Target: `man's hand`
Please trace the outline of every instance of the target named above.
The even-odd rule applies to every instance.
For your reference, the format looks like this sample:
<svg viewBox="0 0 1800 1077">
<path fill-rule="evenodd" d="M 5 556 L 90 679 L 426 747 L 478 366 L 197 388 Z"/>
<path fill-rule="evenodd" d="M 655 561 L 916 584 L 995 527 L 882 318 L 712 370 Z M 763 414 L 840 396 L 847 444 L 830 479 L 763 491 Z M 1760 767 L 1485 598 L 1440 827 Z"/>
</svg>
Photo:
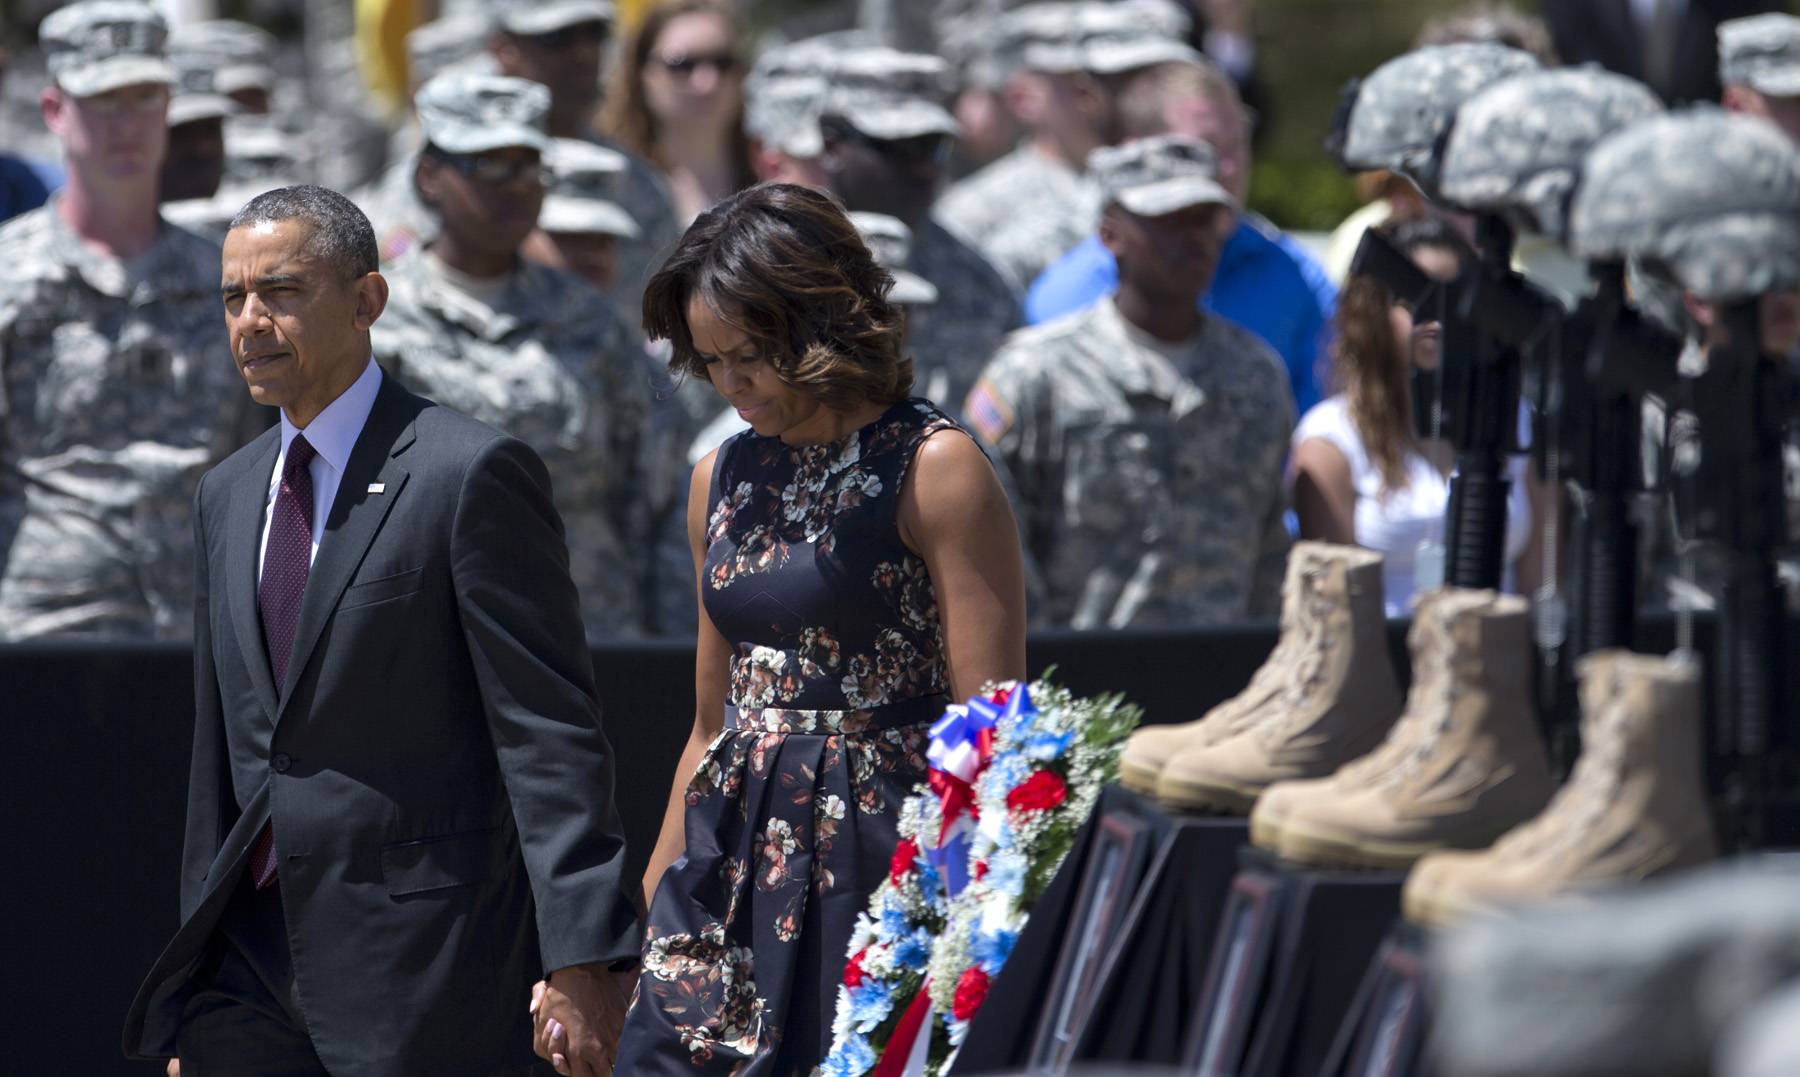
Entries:
<svg viewBox="0 0 1800 1077">
<path fill-rule="evenodd" d="M 610 1077 L 636 973 L 613 973 L 602 965 L 581 965 L 554 971 L 547 982 L 534 986 L 531 1006 L 534 1020 L 534 1049 L 541 1058 L 551 1061 L 557 1072 L 568 1077 Z"/>
</svg>

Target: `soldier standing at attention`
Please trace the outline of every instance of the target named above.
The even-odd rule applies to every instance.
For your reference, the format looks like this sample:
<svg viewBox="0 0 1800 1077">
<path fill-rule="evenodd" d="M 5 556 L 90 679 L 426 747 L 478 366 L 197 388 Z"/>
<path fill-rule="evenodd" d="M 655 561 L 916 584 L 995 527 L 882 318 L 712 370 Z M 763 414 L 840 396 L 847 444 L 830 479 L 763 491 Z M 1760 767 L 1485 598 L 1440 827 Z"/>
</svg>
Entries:
<svg viewBox="0 0 1800 1077">
<path fill-rule="evenodd" d="M 1009 77 L 1008 99 L 1031 134 L 1019 148 L 950 187 L 933 210 L 942 224 L 986 255 L 1021 296 L 1043 270 L 1093 231 L 1099 201 L 1084 168 L 1091 151 L 1122 139 L 1118 97 L 1137 78 L 1167 63 L 1200 63 L 1201 55 L 1180 40 L 1191 24 L 1186 14 L 1167 0 L 1145 0 L 1118 4 L 1097 2 L 1032 4 L 1005 15 L 1002 25 L 1008 55 L 1018 55 L 1020 69 Z"/>
<path fill-rule="evenodd" d="M 440 234 L 429 246 L 403 254 L 383 273 L 392 288 L 389 303 L 371 338 L 376 361 L 413 391 L 517 436 L 542 456 L 551 476 L 554 500 L 562 519 L 589 640 L 641 634 L 647 570 L 641 550 L 648 533 L 640 487 L 642 422 L 651 404 L 646 360 L 610 306 L 580 278 L 521 258 L 520 248 L 536 224 L 544 195 L 542 154 L 551 143 L 543 130 L 550 96 L 543 86 L 513 78 L 446 73 L 422 86 L 415 101 L 425 143 L 416 180 L 421 193 L 442 219 Z"/>
<path fill-rule="evenodd" d="M 1026 545 L 1046 592 L 1033 620 L 1058 628 L 1157 627 L 1223 622 L 1276 614 L 1288 539 L 1284 524 L 1283 460 L 1294 418 L 1286 371 L 1269 347 L 1243 327 L 1197 309 L 1233 225 L 1235 206 L 1219 182 L 1210 148 L 1195 139 L 1163 135 L 1096 151 L 1089 163 L 1105 198 L 1100 235 L 1121 266 L 1117 295 L 1062 319 L 1015 333 L 988 367 L 964 406 L 969 423 L 1010 472 Z"/>
<path fill-rule="evenodd" d="M 601 102 L 601 65 L 614 23 L 614 5 L 606 0 L 502 0 L 497 6 L 497 26 L 488 47 L 502 74 L 540 83 L 550 90 L 550 105 L 545 127 L 552 137 L 585 139 L 626 154 L 628 166 L 616 199 L 639 226 L 640 234 L 619 243 L 617 290 L 613 296 L 622 308 L 636 313 L 645 283 L 681 235 L 667 183 L 653 165 L 596 132 L 593 123 Z"/>
<path fill-rule="evenodd" d="M 86 0 L 52 12 L 39 28 L 52 82 L 40 95 L 44 121 L 64 149 L 68 183 L 49 203 L 0 227 L 0 640 L 68 633 L 119 638 L 187 639 L 192 629 L 193 534 L 190 507 L 200 476 L 246 438 L 248 411 L 218 314 L 219 247 L 162 219 L 157 206 L 173 71 L 165 56 L 166 24 L 148 5 L 124 0 Z"/>
<path fill-rule="evenodd" d="M 848 210 L 896 218 L 910 230 L 911 240 L 906 269 L 934 285 L 938 302 L 908 312 L 907 347 L 914 360 L 917 392 L 953 412 L 967 396 L 978 374 L 1010 331 L 1022 324 L 1018 298 L 990 261 L 928 216 L 958 124 L 942 103 L 948 92 L 948 65 L 938 57 L 870 47 L 845 54 L 833 68 L 819 121 L 822 149 L 819 161 L 831 190 Z"/>
</svg>

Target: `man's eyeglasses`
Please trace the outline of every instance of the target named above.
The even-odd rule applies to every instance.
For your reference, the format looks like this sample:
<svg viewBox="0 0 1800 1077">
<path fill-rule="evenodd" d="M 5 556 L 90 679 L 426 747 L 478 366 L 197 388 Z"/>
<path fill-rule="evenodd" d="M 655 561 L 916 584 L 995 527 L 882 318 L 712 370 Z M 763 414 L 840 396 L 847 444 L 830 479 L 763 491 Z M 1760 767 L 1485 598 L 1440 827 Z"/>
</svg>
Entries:
<svg viewBox="0 0 1800 1077">
<path fill-rule="evenodd" d="M 456 154 L 440 153 L 432 156 L 465 177 L 483 185 L 500 186 L 528 178 L 543 186 L 548 186 L 552 175 L 539 159 L 528 157 L 502 157 L 474 154 Z"/>
<path fill-rule="evenodd" d="M 541 47 L 560 51 L 579 45 L 604 46 L 609 36 L 607 25 L 597 21 L 589 21 L 530 36 L 530 40 Z"/>
<path fill-rule="evenodd" d="M 691 78 L 701 67 L 710 67 L 720 78 L 732 74 L 741 63 L 740 58 L 732 52 L 718 52 L 718 53 L 676 54 L 658 55 L 655 61 L 672 74 L 685 80 Z"/>
</svg>

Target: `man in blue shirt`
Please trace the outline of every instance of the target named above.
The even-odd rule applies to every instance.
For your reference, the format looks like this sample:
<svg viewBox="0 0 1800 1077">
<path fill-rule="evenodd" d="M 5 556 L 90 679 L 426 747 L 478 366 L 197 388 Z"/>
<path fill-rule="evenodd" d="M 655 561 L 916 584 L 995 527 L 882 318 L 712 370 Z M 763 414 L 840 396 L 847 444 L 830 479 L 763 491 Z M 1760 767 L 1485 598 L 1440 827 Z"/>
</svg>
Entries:
<svg viewBox="0 0 1800 1077">
<path fill-rule="evenodd" d="M 0 222 L 43 205 L 51 193 L 60 188 L 63 178 L 61 170 L 55 166 L 6 153 L 0 153 Z"/>
<path fill-rule="evenodd" d="M 1226 245 L 1211 288 L 1202 296 L 1200 307 L 1252 330 L 1280 355 L 1288 371 L 1300 415 L 1323 396 L 1328 338 L 1337 293 L 1320 265 L 1292 239 L 1262 217 L 1245 212 Z M 1173 67 L 1153 90 L 1154 98 L 1140 103 L 1122 102 L 1125 122 L 1136 128 L 1133 135 L 1164 131 L 1198 138 L 1212 146 L 1217 154 L 1220 182 L 1241 202 L 1249 187 L 1250 118 L 1229 78 L 1210 66 Z M 1037 278 L 1029 290 L 1025 312 L 1028 324 L 1039 324 L 1079 310 L 1117 290 L 1119 277 L 1114 257 L 1094 234 L 1072 249 Z"/>
</svg>

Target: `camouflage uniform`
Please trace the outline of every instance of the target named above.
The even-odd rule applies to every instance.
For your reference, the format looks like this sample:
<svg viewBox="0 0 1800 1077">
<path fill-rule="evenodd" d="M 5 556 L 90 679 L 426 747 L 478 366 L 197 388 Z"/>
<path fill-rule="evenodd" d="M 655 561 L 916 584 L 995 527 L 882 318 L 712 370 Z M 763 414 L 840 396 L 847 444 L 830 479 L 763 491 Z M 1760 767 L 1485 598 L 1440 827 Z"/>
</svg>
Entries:
<svg viewBox="0 0 1800 1077">
<path fill-rule="evenodd" d="M 1020 295 L 1056 259 L 1091 235 L 1097 225 L 1100 203 L 1094 184 L 1083 174 L 1027 144 L 954 185 L 940 199 L 934 212 L 941 223 L 981 251 Z M 1000 33 L 1011 42 L 1004 51 L 1018 56 L 1023 68 L 1046 73 L 1084 72 L 1110 76 L 1169 62 L 1200 62 L 1200 55 L 1180 40 L 1189 24 L 1176 6 L 1152 0 L 1135 0 L 1129 3 L 1034 4 L 1005 16 Z"/>
<path fill-rule="evenodd" d="M 1721 83 L 1726 86 L 1744 85 L 1770 97 L 1782 98 L 1800 96 L 1800 18 L 1787 14 L 1765 14 L 1722 21 L 1718 24 L 1717 33 Z"/>
<path fill-rule="evenodd" d="M 1004 464 L 1015 490 L 1028 550 L 1047 590 L 1047 605 L 1033 616 L 1037 622 L 1079 628 L 1185 625 L 1273 615 L 1288 539 L 1284 524 L 1283 462 L 1294 414 L 1285 369 L 1266 345 L 1240 326 L 1209 316 L 1197 338 L 1176 347 L 1155 343 L 1126 322 L 1110 300 L 1070 316 L 1014 335 L 984 373 L 966 408 L 969 422 Z"/>
<path fill-rule="evenodd" d="M 165 222 L 149 252 L 128 265 L 91 251 L 60 215 L 60 198 L 0 226 L 0 638 L 17 639 L 61 632 L 185 640 L 192 628 L 192 500 L 200 475 L 239 444 L 247 432 L 249 403 L 230 355 L 218 297 L 219 248 Z M 163 55 L 163 20 L 139 4 L 89 3 L 59 9 L 40 28 L 52 75 L 67 92 L 87 96 L 132 83 L 174 80 Z"/>
<path fill-rule="evenodd" d="M 953 413 L 957 412 L 983 367 L 1022 320 L 1017 296 L 989 259 L 929 218 L 912 233 L 911 253 L 904 266 L 934 286 L 938 297 L 934 303 L 908 309 L 908 351 L 915 359 L 915 393 L 927 397 Z"/>
<path fill-rule="evenodd" d="M 641 633 L 645 624 L 643 596 L 649 576 L 643 551 L 652 534 L 641 487 L 644 418 L 651 405 L 647 359 L 610 309 L 580 278 L 521 259 L 491 298 L 474 296 L 429 250 L 411 250 L 383 271 L 391 287 L 390 302 L 371 333 L 375 356 L 387 372 L 418 393 L 506 431 L 532 447 L 546 462 L 570 551 L 572 575 L 580 591 L 585 629 L 593 640 Z M 429 141 L 451 153 L 479 153 L 517 145 L 547 152 L 551 143 L 542 131 L 550 98 L 545 88 L 521 79 L 447 73 L 428 81 L 415 98 L 422 127 Z"/>
<path fill-rule="evenodd" d="M 385 370 L 412 390 L 518 437 L 544 458 L 564 526 L 587 633 L 594 641 L 643 631 L 641 546 L 649 529 L 639 502 L 643 420 L 652 401 L 643 353 L 587 285 L 571 275 L 522 260 L 491 309 L 446 285 L 427 251 L 405 254 L 383 271 L 392 289 L 389 304 L 372 331 L 374 354 Z"/>
</svg>

